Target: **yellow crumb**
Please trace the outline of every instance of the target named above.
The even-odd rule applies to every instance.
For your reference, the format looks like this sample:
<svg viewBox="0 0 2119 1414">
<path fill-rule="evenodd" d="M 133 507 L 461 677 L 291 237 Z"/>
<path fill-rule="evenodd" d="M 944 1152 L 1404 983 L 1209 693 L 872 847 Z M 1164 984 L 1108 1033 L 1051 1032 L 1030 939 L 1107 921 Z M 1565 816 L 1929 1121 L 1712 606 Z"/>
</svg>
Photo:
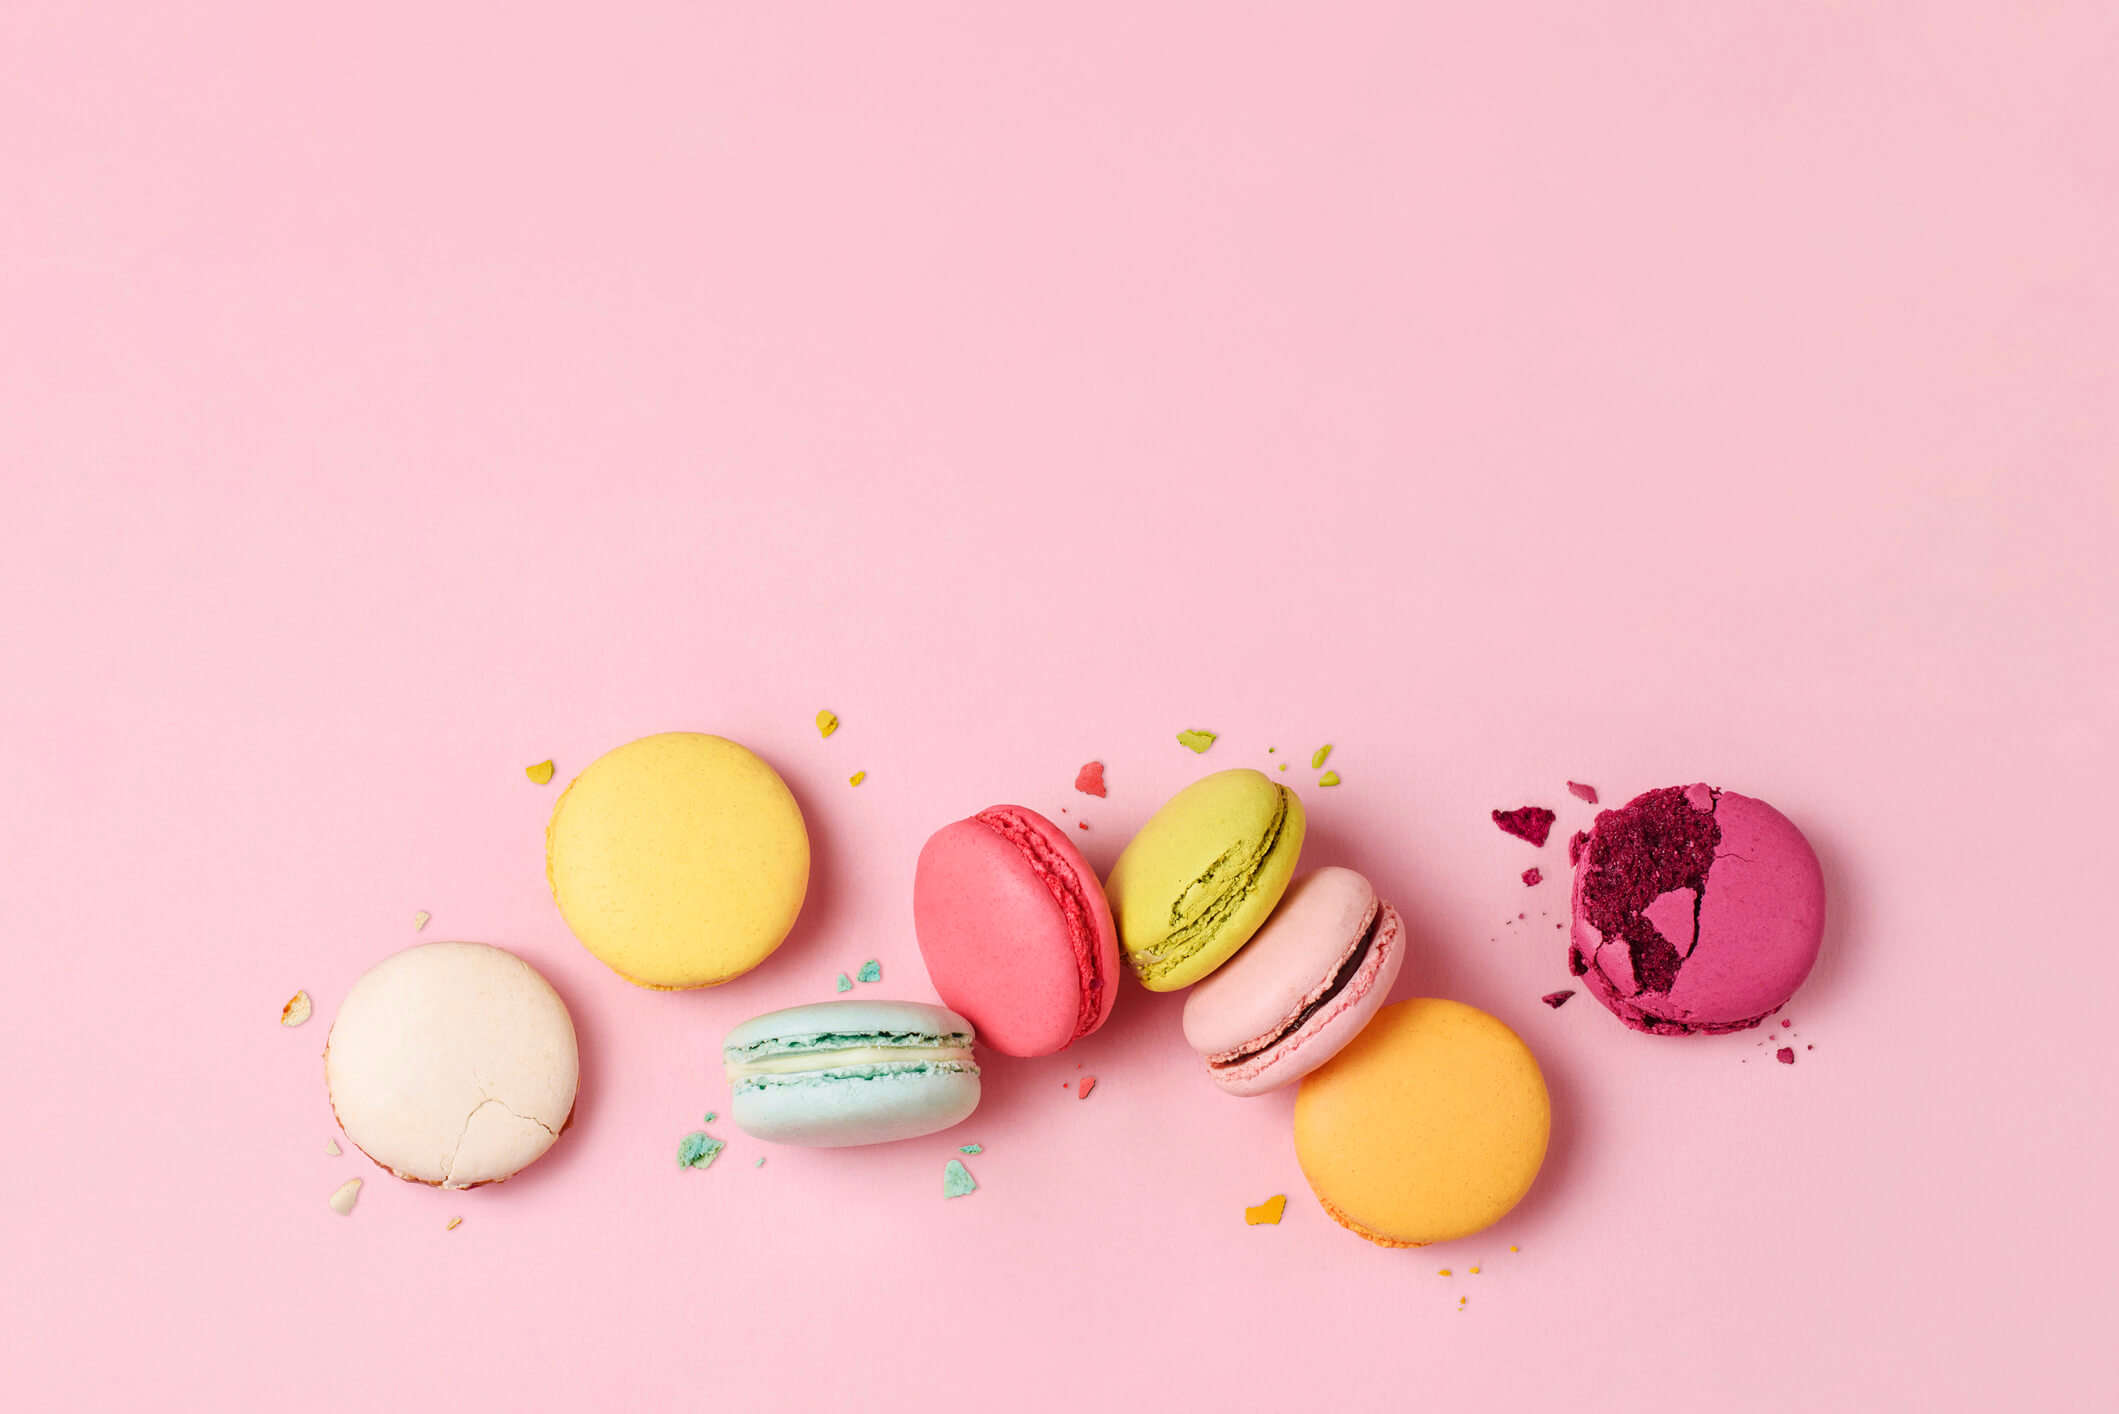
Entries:
<svg viewBox="0 0 2119 1414">
<path fill-rule="evenodd" d="M 461 1224 L 463 1218 L 459 1217 L 452 1217 L 445 1226 L 445 1231 L 449 1231 L 453 1230 Z"/>
<path fill-rule="evenodd" d="M 835 732 L 839 725 L 839 720 L 834 713 L 827 709 L 823 709 L 818 712 L 815 719 L 816 724 L 821 736 L 827 738 Z"/>
<path fill-rule="evenodd" d="M 1511 1245 L 1509 1249 L 1510 1252 L 1519 1252 L 1519 1247 L 1515 1245 Z"/>
<path fill-rule="evenodd" d="M 525 767 L 525 773 L 529 780 L 538 785 L 544 785 L 552 780 L 555 768 L 553 760 L 547 760 Z"/>
<path fill-rule="evenodd" d="M 289 1027 L 303 1025 L 312 1015 L 312 1002 L 306 990 L 300 990 L 283 1005 L 281 1024 Z"/>
<path fill-rule="evenodd" d="M 857 787 L 865 780 L 866 772 L 865 770 L 858 770 L 849 777 L 849 785 Z"/>
<path fill-rule="evenodd" d="M 1311 760 L 1311 767 L 1315 769 L 1323 767 L 1332 750 L 1330 743 L 1320 747 L 1315 751 Z"/>
<path fill-rule="evenodd" d="M 1452 1269 L 1439 1269 L 1438 1275 L 1446 1277 L 1452 1275 Z"/>
<path fill-rule="evenodd" d="M 1318 782 L 1320 787 L 1331 787 L 1339 785 L 1342 781 L 1339 775 L 1335 770 L 1325 772 Z"/>
<path fill-rule="evenodd" d="M 1274 1195 L 1261 1204 L 1253 1207 L 1247 1207 L 1245 1211 L 1245 1220 L 1248 1225 L 1279 1224 L 1287 1204 L 1285 1195 Z"/>
<path fill-rule="evenodd" d="M 415 931 L 422 931 L 431 918 L 431 913 L 422 910 L 415 913 Z"/>
<path fill-rule="evenodd" d="M 1479 1266 L 1473 1266 L 1468 1269 L 1470 1274 L 1476 1275 L 1481 1273 L 1481 1269 Z"/>
</svg>

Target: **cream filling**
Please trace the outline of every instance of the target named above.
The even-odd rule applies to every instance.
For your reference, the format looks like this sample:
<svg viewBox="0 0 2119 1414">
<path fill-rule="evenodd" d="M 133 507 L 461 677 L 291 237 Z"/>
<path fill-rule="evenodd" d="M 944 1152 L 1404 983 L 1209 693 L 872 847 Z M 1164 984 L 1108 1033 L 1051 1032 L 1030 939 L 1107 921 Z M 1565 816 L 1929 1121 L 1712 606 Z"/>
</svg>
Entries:
<svg viewBox="0 0 2119 1414">
<path fill-rule="evenodd" d="M 970 1062 L 973 1053 L 969 1047 L 930 1046 L 926 1047 L 900 1046 L 880 1047 L 870 1046 L 771 1055 L 747 1061 L 725 1063 L 726 1079 L 733 1084 L 754 1076 L 777 1075 L 843 1068 L 848 1066 L 898 1062 Z"/>
</svg>

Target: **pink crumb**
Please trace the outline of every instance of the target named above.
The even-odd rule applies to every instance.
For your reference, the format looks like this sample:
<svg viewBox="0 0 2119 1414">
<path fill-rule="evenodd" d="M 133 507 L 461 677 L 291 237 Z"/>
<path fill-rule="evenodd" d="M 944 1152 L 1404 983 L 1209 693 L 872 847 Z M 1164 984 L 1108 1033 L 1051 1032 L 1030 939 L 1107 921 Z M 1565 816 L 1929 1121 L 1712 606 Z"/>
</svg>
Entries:
<svg viewBox="0 0 2119 1414">
<path fill-rule="evenodd" d="M 1080 792 L 1098 797 L 1106 797 L 1106 787 L 1104 779 L 1104 769 L 1102 761 L 1091 761 L 1080 768 L 1075 781 L 1075 788 Z"/>
<path fill-rule="evenodd" d="M 1564 989 L 1546 994 L 1540 998 L 1542 1002 L 1552 1008 L 1557 1009 L 1575 994 L 1573 989 Z"/>
<path fill-rule="evenodd" d="M 1780 1023 L 1783 1028 L 1788 1028 L 1792 1026 L 1792 1019 L 1788 1019 L 1784 1018 Z"/>
<path fill-rule="evenodd" d="M 1779 1062 L 1785 1065 L 1793 1065 L 1796 1060 L 1795 1051 L 1790 1047 L 1782 1047 L 1777 1051 L 1776 1056 Z"/>
<path fill-rule="evenodd" d="M 1086 1099 L 1096 1086 L 1097 1081 L 1095 1076 L 1083 1075 L 1078 1081 L 1078 1099 Z"/>
<path fill-rule="evenodd" d="M 1572 795 L 1586 803 L 1594 805 L 1598 803 L 1598 794 L 1595 788 L 1589 785 L 1569 780 L 1566 786 Z"/>
<path fill-rule="evenodd" d="M 1493 810 L 1490 815 L 1498 827 L 1508 834 L 1526 841 L 1537 847 L 1543 847 L 1548 838 L 1551 827 L 1556 817 L 1552 810 L 1534 806 L 1525 806 L 1509 811 Z"/>
<path fill-rule="evenodd" d="M 1531 867 L 1523 872 L 1521 878 L 1525 886 L 1535 886 L 1542 881 L 1542 872 L 1536 867 Z"/>
</svg>

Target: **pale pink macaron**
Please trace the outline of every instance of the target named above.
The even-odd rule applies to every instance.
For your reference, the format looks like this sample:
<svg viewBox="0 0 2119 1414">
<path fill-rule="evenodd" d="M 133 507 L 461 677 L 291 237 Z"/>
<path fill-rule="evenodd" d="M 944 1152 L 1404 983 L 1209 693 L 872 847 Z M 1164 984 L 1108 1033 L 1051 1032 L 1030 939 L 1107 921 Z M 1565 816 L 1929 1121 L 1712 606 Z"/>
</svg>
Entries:
<svg viewBox="0 0 2119 1414">
<path fill-rule="evenodd" d="M 1242 951 L 1192 990 L 1182 1015 L 1186 1041 L 1205 1059 L 1212 1080 L 1229 1093 L 1245 1096 L 1264 1094 L 1316 1070 L 1356 1036 L 1384 1002 L 1404 962 L 1405 940 L 1401 918 L 1362 875 L 1347 868 L 1325 867 L 1295 881 L 1270 918 Z"/>
</svg>

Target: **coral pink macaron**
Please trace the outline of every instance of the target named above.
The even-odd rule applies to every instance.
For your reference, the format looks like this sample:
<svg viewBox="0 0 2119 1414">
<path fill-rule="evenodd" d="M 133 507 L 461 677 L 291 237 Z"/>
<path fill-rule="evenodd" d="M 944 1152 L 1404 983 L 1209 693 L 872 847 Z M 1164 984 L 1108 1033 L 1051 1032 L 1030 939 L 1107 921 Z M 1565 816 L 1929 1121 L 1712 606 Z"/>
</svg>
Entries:
<svg viewBox="0 0 2119 1414">
<path fill-rule="evenodd" d="M 1211 1079 L 1224 1090 L 1243 1097 L 1263 1094 L 1314 1071 L 1353 1039 L 1382 1005 L 1404 963 L 1405 941 L 1401 918 L 1359 872 L 1329 866 L 1296 881 L 1266 923 L 1241 952 L 1191 991 L 1182 1016 L 1185 1039 L 1206 1061 Z"/>
<path fill-rule="evenodd" d="M 1025 806 L 999 805 L 947 826 L 930 838 L 917 860 L 913 907 L 918 943 L 932 980 L 944 1004 L 972 1022 L 981 1043 L 1008 1056 L 1027 1057 L 1052 1054 L 1100 1027 L 1113 1009 L 1119 978 L 1118 940 L 1108 902 L 1094 871 L 1058 827 Z"/>
</svg>

